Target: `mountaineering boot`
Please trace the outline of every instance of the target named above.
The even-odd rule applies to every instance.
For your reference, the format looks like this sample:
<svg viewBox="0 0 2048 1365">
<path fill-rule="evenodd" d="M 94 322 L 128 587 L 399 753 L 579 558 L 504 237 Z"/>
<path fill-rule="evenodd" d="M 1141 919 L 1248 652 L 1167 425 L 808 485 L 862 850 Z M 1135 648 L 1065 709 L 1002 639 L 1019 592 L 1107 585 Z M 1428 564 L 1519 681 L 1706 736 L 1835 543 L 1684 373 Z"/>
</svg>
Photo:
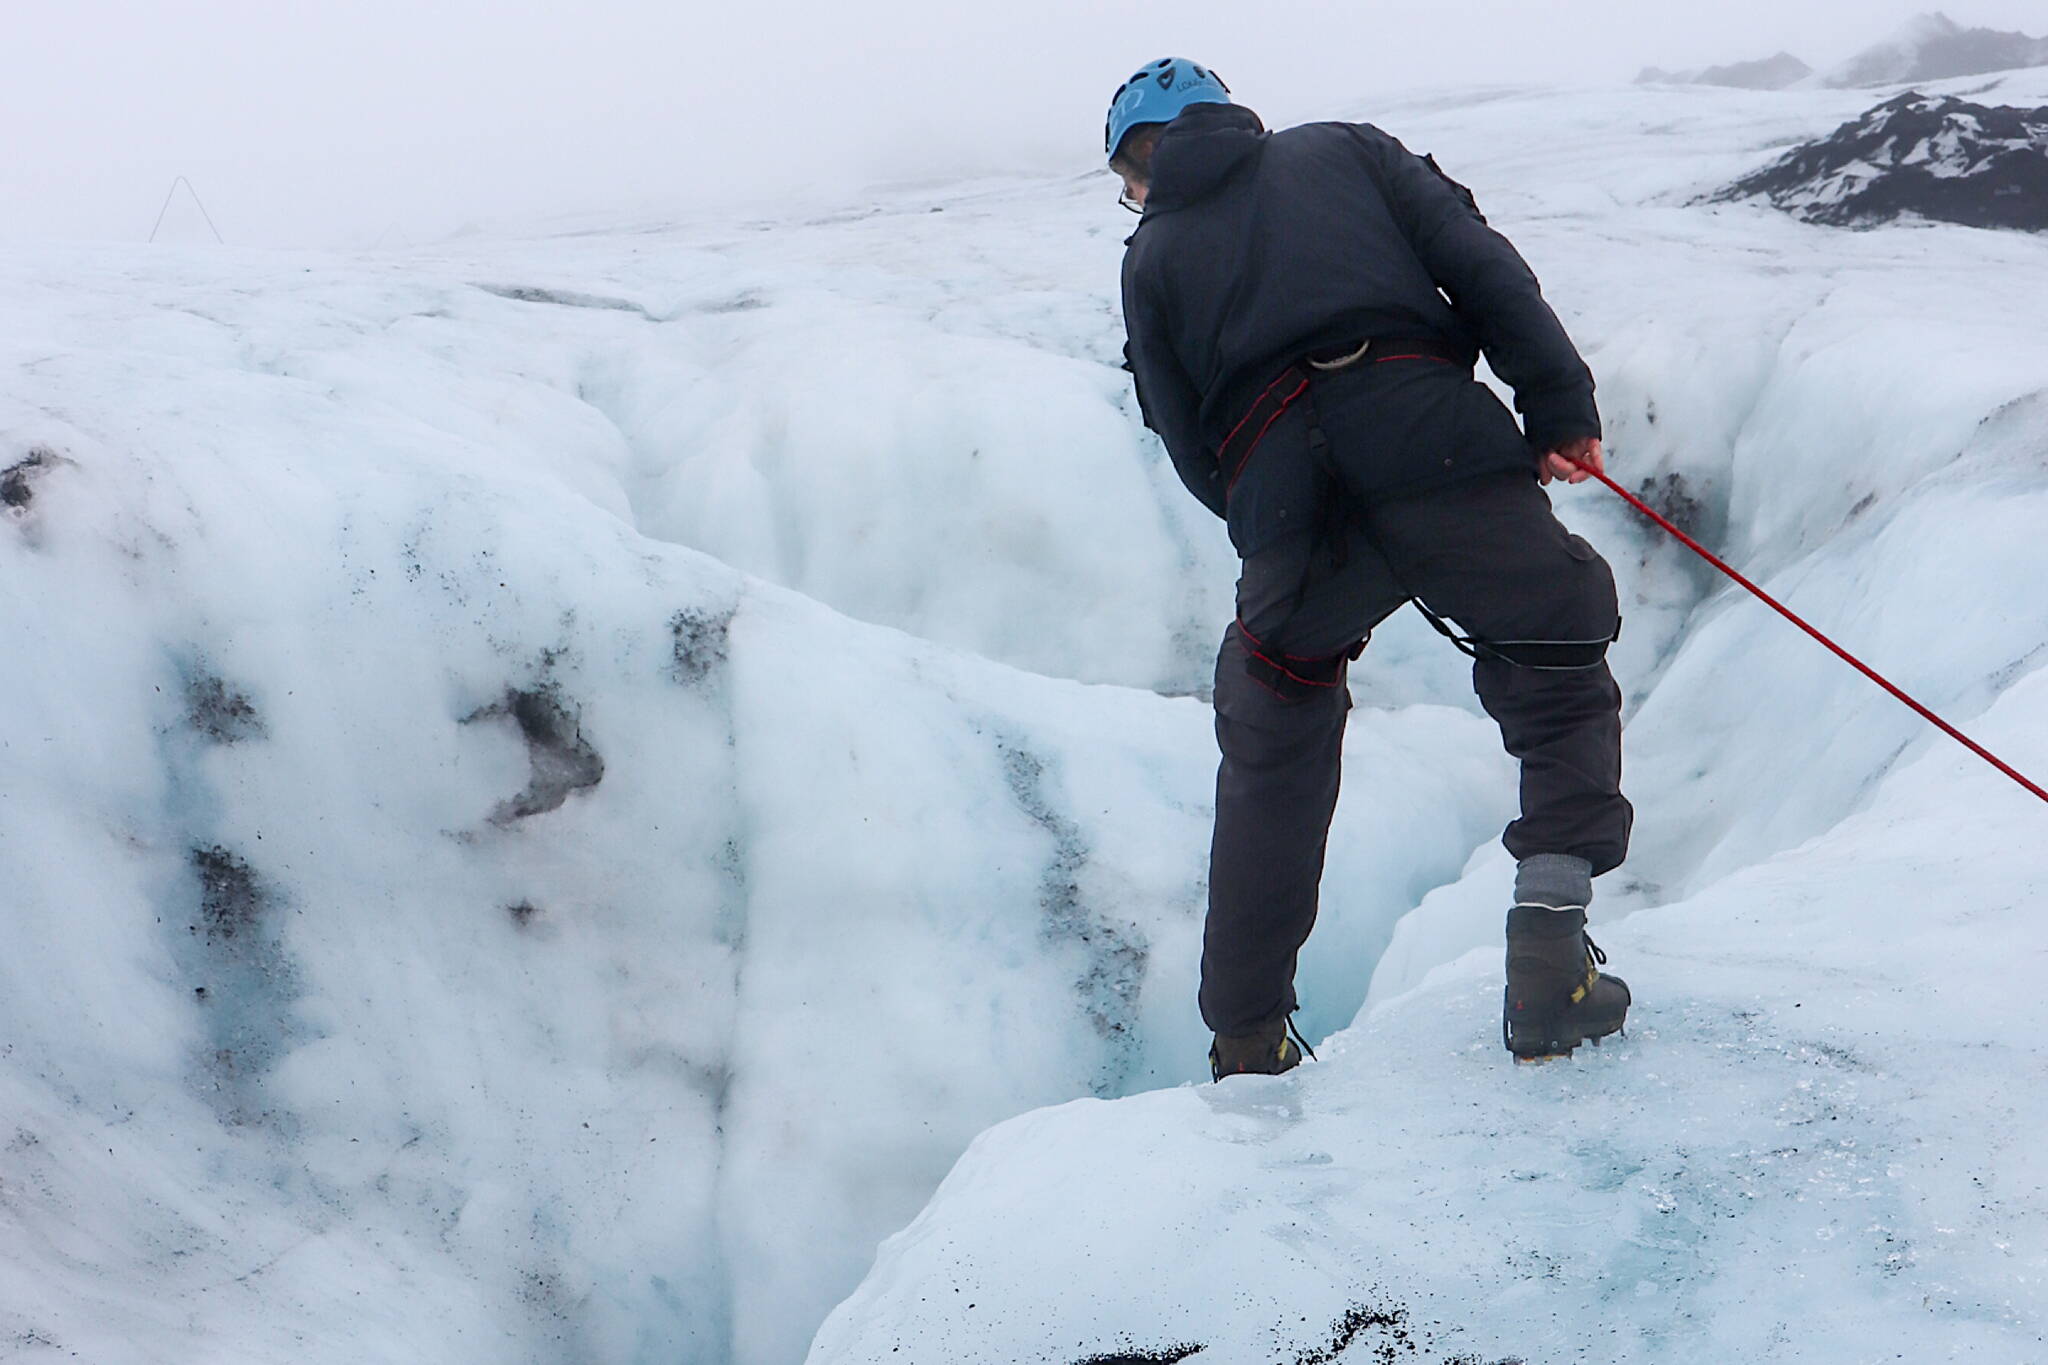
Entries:
<svg viewBox="0 0 2048 1365">
<path fill-rule="evenodd" d="M 1503 1032 L 1506 1046 L 1520 1063 L 1568 1056 L 1583 1042 L 1594 1042 L 1623 1028 L 1632 996 L 1623 980 L 1600 972 L 1607 958 L 1585 932 L 1585 910 L 1579 906 L 1556 910 L 1544 905 L 1516 905 L 1508 914 Z"/>
<path fill-rule="evenodd" d="M 1302 1061 L 1305 1045 L 1297 1042 L 1299 1035 L 1293 1031 L 1290 1017 L 1284 1016 L 1251 1034 L 1239 1036 L 1216 1035 L 1210 1053 L 1213 1078 L 1219 1082 L 1228 1075 L 1249 1074 L 1278 1075 L 1294 1069 Z"/>
</svg>

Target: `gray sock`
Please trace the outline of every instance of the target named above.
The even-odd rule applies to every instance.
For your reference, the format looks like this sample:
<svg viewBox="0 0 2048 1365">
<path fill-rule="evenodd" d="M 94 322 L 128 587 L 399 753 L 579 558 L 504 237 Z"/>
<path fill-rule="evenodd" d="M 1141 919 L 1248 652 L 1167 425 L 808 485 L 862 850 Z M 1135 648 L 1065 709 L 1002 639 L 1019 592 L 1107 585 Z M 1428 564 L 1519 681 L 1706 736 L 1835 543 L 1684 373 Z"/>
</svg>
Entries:
<svg viewBox="0 0 2048 1365">
<path fill-rule="evenodd" d="M 1514 893 L 1517 906 L 1539 906 L 1555 910 L 1584 909 L 1592 898 L 1591 864 L 1585 859 L 1563 854 L 1539 854 L 1519 862 Z"/>
</svg>

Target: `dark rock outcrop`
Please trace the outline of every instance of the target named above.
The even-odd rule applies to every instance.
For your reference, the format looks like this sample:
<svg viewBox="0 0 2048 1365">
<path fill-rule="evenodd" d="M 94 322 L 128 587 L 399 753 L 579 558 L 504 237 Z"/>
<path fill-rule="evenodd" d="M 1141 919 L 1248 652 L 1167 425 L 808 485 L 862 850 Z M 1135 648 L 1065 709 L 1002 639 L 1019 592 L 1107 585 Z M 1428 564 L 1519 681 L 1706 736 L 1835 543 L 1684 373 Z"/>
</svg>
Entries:
<svg viewBox="0 0 2048 1365">
<path fill-rule="evenodd" d="M 1713 203 L 1759 197 L 1812 223 L 1867 228 L 1909 216 L 1986 228 L 2048 231 L 2048 107 L 2032 110 L 1978 105 L 1957 99 L 1910 92 L 1877 107 L 1822 139 L 1797 147 L 1778 161 L 1708 198 Z"/>
</svg>

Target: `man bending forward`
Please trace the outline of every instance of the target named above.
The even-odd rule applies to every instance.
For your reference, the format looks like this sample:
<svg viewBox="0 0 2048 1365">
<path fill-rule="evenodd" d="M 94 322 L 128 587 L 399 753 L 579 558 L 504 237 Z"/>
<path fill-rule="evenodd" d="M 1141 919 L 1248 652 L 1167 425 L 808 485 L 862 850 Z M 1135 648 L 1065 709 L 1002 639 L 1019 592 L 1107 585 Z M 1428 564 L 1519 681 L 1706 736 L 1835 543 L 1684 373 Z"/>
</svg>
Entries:
<svg viewBox="0 0 2048 1365">
<path fill-rule="evenodd" d="M 1112 101 L 1105 148 L 1142 220 L 1128 242 L 1122 279 L 1128 355 L 1143 412 L 1191 492 L 1226 522 L 1243 569 L 1215 675 L 1216 730 L 1221 751 L 1200 998 L 1216 1075 L 1284 1072 L 1301 1059 L 1288 1030 L 1297 955 L 1312 928 L 1339 778 L 1348 668 L 1378 623 L 1411 599 L 1474 657 L 1474 688 L 1521 767 L 1521 813 L 1503 835 L 1519 866 L 1508 920 L 1504 1036 L 1517 1059 L 1556 1057 L 1622 1028 L 1631 996 L 1584 933 L 1592 878 L 1623 862 L 1633 816 L 1620 782 L 1620 694 L 1604 656 L 1620 625 L 1613 575 L 1594 549 L 1558 523 L 1540 483 L 1583 480 L 1603 466 L 1593 379 L 1515 248 L 1487 224 L 1468 191 L 1372 125 L 1314 124 L 1270 134 L 1206 67 L 1168 58 L 1138 71 Z M 1472 373 L 1480 352 L 1514 392 L 1522 425 Z"/>
</svg>

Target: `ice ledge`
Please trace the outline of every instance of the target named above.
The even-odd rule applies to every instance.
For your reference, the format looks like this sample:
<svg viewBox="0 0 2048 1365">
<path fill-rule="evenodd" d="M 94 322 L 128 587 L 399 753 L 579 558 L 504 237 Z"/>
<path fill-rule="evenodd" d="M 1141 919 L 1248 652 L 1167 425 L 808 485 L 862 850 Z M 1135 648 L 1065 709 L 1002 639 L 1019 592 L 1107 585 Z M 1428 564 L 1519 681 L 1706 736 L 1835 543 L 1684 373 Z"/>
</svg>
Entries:
<svg viewBox="0 0 2048 1365">
<path fill-rule="evenodd" d="M 1604 1361 L 2030 1357 L 2042 1342 L 2048 1227 L 2031 1157 L 2044 1103 L 2005 1082 L 2040 1069 L 2045 1007 L 2025 965 L 2048 945 L 2048 924 L 2024 902 L 2044 869 L 2027 841 L 2041 814 L 2023 793 L 1993 790 L 1959 753 L 1931 752 L 1886 786 L 1873 808 L 1817 843 L 1727 879 L 1689 903 L 1635 916 L 1607 944 L 1643 1002 L 1630 1035 L 1569 1063 L 1514 1069 L 1493 1039 L 1498 997 L 1491 954 L 1477 953 L 1360 1024 L 1299 1073 L 1049 1109 L 1009 1122 L 978 1139 L 916 1222 L 884 1246 L 872 1276 L 817 1335 L 810 1365 L 996 1360 L 1327 1361 L 1347 1322 L 1360 1325 L 1346 1350 L 1396 1349 L 1402 1359 L 1485 1362 L 1582 1360 L 1591 1341 Z M 2039 764 L 2048 757 L 2048 678 L 2037 673 L 1993 710 L 1986 727 Z"/>
</svg>

